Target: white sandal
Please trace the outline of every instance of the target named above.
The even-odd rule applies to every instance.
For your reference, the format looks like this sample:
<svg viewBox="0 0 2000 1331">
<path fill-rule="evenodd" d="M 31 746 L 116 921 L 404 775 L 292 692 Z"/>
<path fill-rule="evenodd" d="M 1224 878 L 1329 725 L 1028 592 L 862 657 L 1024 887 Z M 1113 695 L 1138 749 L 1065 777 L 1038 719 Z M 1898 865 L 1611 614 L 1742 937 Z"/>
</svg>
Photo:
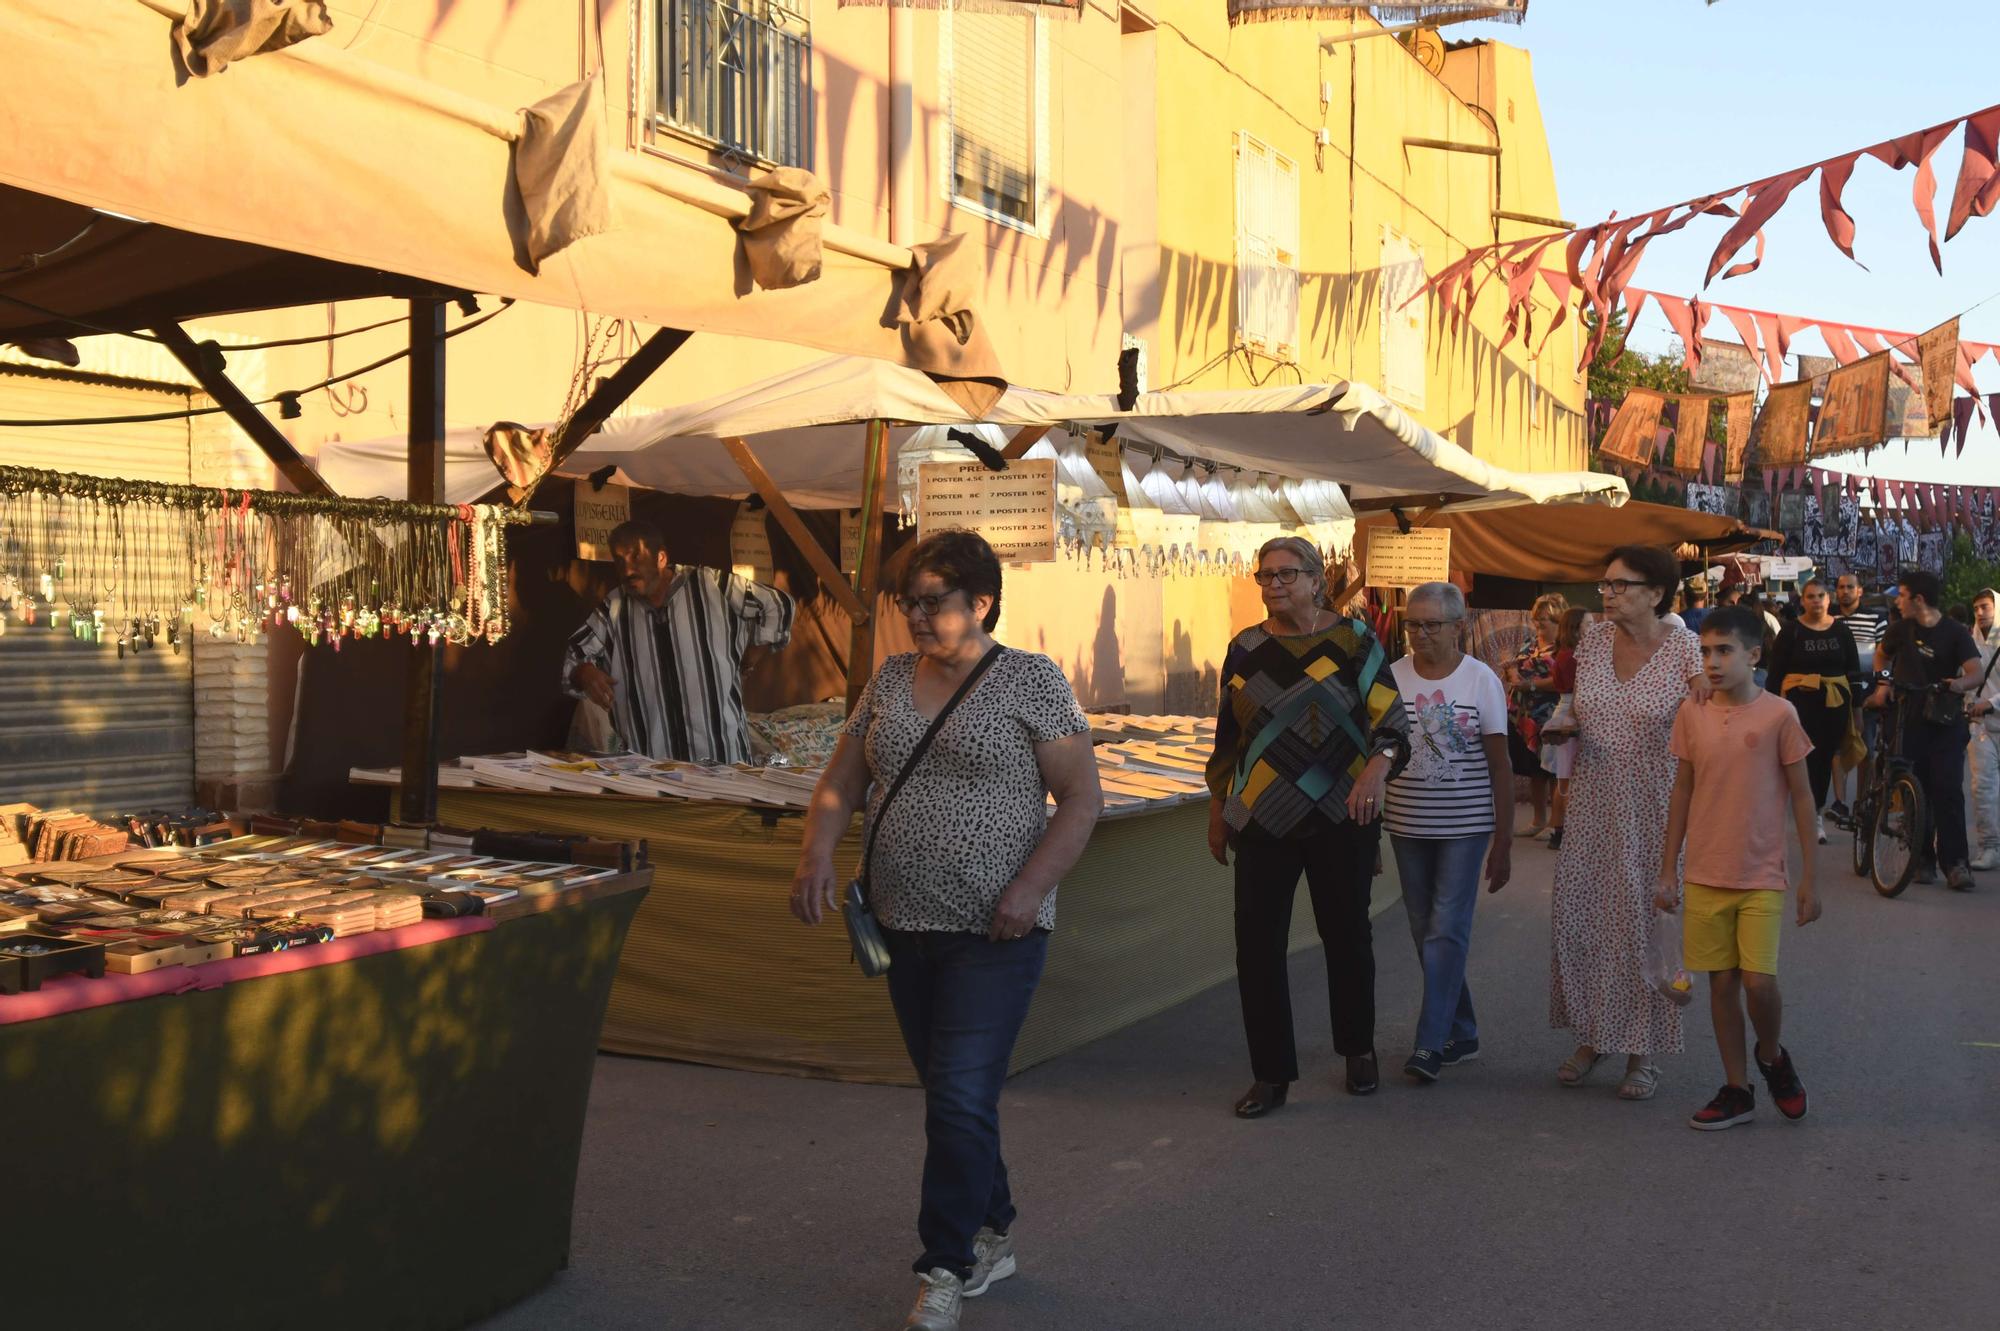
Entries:
<svg viewBox="0 0 2000 1331">
<path fill-rule="evenodd" d="M 1659 1080 L 1659 1069 L 1653 1065 L 1645 1064 L 1637 1068 L 1629 1070 L 1619 1085 L 1617 1093 L 1619 1098 L 1630 1101 L 1639 1101 L 1650 1099 L 1657 1089 Z"/>
<path fill-rule="evenodd" d="M 1589 1060 L 1579 1059 L 1579 1049 L 1564 1060 L 1557 1070 L 1557 1078 L 1560 1084 L 1567 1087 L 1575 1087 L 1581 1085 L 1598 1063 L 1604 1059 L 1605 1053 L 1595 1052 Z"/>
</svg>

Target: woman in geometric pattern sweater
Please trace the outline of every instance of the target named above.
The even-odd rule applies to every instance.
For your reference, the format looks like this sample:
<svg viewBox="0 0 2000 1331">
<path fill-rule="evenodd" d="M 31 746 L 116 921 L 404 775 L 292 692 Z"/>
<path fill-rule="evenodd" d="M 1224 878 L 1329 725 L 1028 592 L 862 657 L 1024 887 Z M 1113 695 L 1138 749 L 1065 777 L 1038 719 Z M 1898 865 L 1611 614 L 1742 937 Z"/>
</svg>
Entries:
<svg viewBox="0 0 2000 1331">
<path fill-rule="evenodd" d="M 1240 1118 L 1257 1118 L 1284 1104 L 1290 1083 L 1299 1078 L 1288 983 L 1287 944 L 1293 903 L 1301 873 L 1307 881 L 1328 967 L 1329 1005 L 1336 1051 L 1345 1058 L 1345 1089 L 1364 1096 L 1380 1084 L 1374 1046 L 1374 962 L 1368 909 L 1386 782 L 1409 761 L 1408 720 L 1379 642 L 1365 624 L 1324 608 L 1325 572 L 1318 550 L 1306 540 L 1283 536 L 1261 547 L 1255 577 L 1269 617 L 1235 636 L 1225 656 L 1215 749 L 1206 771 L 1212 798 L 1208 846 L 1225 866 L 1235 849 L 1235 930 L 1239 989 L 1254 1081 L 1234 1108 Z"/>
</svg>

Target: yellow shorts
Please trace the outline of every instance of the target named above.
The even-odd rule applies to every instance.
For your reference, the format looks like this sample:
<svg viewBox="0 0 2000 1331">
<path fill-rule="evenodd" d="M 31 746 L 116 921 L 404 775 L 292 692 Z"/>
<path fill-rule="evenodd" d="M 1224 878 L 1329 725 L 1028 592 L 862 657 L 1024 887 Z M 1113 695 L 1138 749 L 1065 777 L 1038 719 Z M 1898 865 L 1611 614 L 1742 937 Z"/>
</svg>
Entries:
<svg viewBox="0 0 2000 1331">
<path fill-rule="evenodd" d="M 1686 884 L 1683 905 L 1684 964 L 1689 971 L 1715 972 L 1737 969 L 1775 976 L 1786 893 L 1767 889 L 1719 889 L 1691 882 Z"/>
</svg>

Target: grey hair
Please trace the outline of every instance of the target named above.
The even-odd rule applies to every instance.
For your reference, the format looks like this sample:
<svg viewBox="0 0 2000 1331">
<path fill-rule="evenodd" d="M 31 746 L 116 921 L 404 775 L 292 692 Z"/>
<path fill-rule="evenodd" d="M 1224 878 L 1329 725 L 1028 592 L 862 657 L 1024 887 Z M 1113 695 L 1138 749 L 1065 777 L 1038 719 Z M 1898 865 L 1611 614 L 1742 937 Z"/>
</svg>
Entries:
<svg viewBox="0 0 2000 1331">
<path fill-rule="evenodd" d="M 1418 585 L 1408 593 L 1407 603 L 1413 605 L 1420 600 L 1435 601 L 1450 619 L 1459 620 L 1465 617 L 1467 608 L 1463 593 L 1455 584 L 1443 581 L 1435 581 Z"/>
<path fill-rule="evenodd" d="M 1272 538 L 1263 544 L 1257 552 L 1255 566 L 1260 568 L 1263 561 L 1269 554 L 1283 551 L 1295 554 L 1307 576 L 1318 580 L 1321 585 L 1321 596 L 1315 600 L 1323 599 L 1326 583 L 1324 561 L 1318 548 L 1311 542 L 1301 537 L 1293 535 Z"/>
</svg>

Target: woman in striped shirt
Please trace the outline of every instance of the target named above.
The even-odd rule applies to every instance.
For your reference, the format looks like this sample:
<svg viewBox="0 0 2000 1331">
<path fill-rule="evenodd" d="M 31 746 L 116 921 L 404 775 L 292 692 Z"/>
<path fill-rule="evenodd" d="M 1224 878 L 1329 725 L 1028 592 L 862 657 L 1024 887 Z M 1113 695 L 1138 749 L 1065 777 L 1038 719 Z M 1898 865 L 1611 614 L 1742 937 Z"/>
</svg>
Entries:
<svg viewBox="0 0 2000 1331">
<path fill-rule="evenodd" d="M 1465 970 L 1482 863 L 1489 891 L 1498 891 L 1510 878 L 1511 837 L 1495 832 L 1508 827 L 1512 797 L 1506 690 L 1490 667 L 1461 651 L 1461 635 L 1467 609 L 1461 591 L 1448 582 L 1422 584 L 1410 593 L 1403 622 L 1412 653 L 1394 663 L 1392 672 L 1410 723 L 1411 762 L 1388 784 L 1385 822 L 1397 862 L 1407 915 L 1424 973 L 1424 992 L 1413 1049 L 1403 1071 L 1418 1082 L 1435 1082 L 1442 1067 L 1475 1059 L 1479 1048 L 1476 1019 Z"/>
</svg>

